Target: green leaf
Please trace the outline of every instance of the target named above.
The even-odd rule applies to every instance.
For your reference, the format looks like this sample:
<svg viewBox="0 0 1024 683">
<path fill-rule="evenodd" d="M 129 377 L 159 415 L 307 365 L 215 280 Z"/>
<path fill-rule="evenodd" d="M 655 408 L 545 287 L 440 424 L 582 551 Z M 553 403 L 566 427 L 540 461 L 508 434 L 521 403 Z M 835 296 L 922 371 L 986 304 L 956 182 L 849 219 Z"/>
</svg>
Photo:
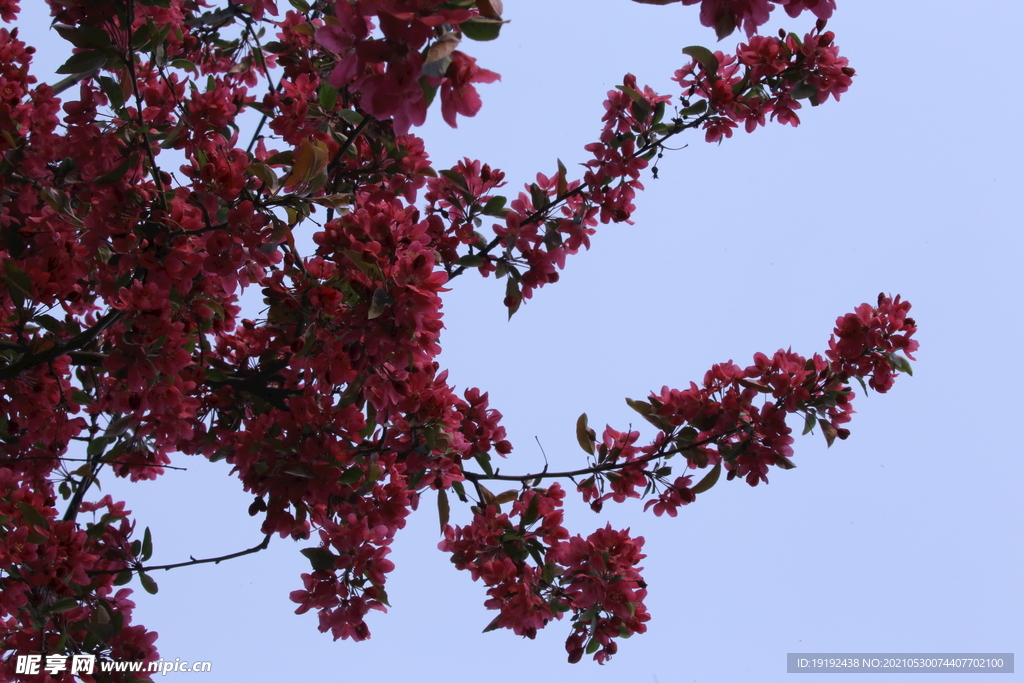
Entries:
<svg viewBox="0 0 1024 683">
<path fill-rule="evenodd" d="M 499 614 L 486 626 L 482 632 L 485 633 L 498 629 L 500 626 L 500 621 L 502 616 L 503 615 Z"/>
<path fill-rule="evenodd" d="M 331 551 L 325 548 L 306 548 L 299 551 L 309 560 L 314 571 L 328 571 L 335 568 L 335 562 L 337 558 Z"/>
<path fill-rule="evenodd" d="M 596 440 L 596 434 L 593 429 L 589 428 L 587 414 L 583 412 L 579 417 L 576 424 L 576 434 L 578 442 L 582 449 L 590 455 L 595 455 L 595 449 L 594 444 Z"/>
<path fill-rule="evenodd" d="M 485 215 L 499 217 L 507 202 L 507 198 L 503 196 L 496 196 L 489 199 L 483 207 L 482 212 Z"/>
<path fill-rule="evenodd" d="M 821 427 L 826 440 L 828 447 L 831 447 L 838 433 L 836 428 L 828 421 L 824 419 L 819 419 L 818 423 Z"/>
<path fill-rule="evenodd" d="M 58 639 L 56 643 L 53 647 L 53 652 L 58 654 L 62 654 L 66 653 L 66 646 L 68 634 L 65 630 Z"/>
<path fill-rule="evenodd" d="M 135 415 L 124 415 L 111 421 L 105 431 L 105 437 L 114 437 L 122 435 L 127 432 L 130 428 L 136 424 L 137 420 Z M 109 438 L 108 442 L 114 440 Z"/>
<path fill-rule="evenodd" d="M 346 109 L 336 113 L 343 119 L 347 122 L 355 126 L 359 125 L 363 122 L 364 118 L 361 114 L 351 109 Z"/>
<path fill-rule="evenodd" d="M 422 73 L 424 77 L 442 78 L 447 71 L 453 60 L 450 54 L 459 41 L 442 41 L 433 45 L 425 58 L 425 62 L 422 68 Z M 450 47 L 448 54 L 443 54 L 434 48 L 440 48 L 442 51 Z M 432 101 L 432 97 L 428 98 Z"/>
<path fill-rule="evenodd" d="M 180 69 L 190 71 L 197 72 L 197 68 L 193 62 L 189 60 L 180 58 L 169 61 L 169 66 Z"/>
<path fill-rule="evenodd" d="M 152 555 L 153 548 L 152 547 L 152 540 L 150 528 L 146 526 L 141 549 L 141 560 L 144 561 L 149 560 Z"/>
<path fill-rule="evenodd" d="M 479 453 L 474 456 L 477 462 L 488 476 L 493 476 L 493 471 L 492 467 L 490 463 L 490 459 L 488 455 L 483 453 Z"/>
<path fill-rule="evenodd" d="M 124 570 L 115 576 L 114 584 L 118 586 L 126 585 L 132 580 L 133 576 L 133 572 L 129 570 Z"/>
<path fill-rule="evenodd" d="M 631 110 L 635 119 L 641 123 L 645 123 L 651 111 L 650 104 L 644 101 L 640 103 L 634 101 L 631 105 Z"/>
<path fill-rule="evenodd" d="M 351 193 L 337 193 L 335 194 L 327 195 L 310 199 L 311 202 L 335 210 L 350 206 L 352 204 L 354 197 Z"/>
<path fill-rule="evenodd" d="M 707 110 L 708 104 L 707 100 L 699 100 L 698 102 L 681 110 L 680 115 L 684 117 L 697 116 L 702 114 Z"/>
<path fill-rule="evenodd" d="M 64 612 L 77 608 L 79 606 L 79 602 L 74 598 L 64 598 L 55 602 L 49 606 L 49 612 L 52 614 Z"/>
<path fill-rule="evenodd" d="M 628 86 L 622 85 L 617 85 L 616 88 L 629 96 L 634 103 L 643 104 L 647 104 L 646 100 L 640 92 Z"/>
<path fill-rule="evenodd" d="M 508 318 L 510 319 L 517 312 L 521 305 L 522 301 L 522 294 L 516 277 L 510 277 L 507 282 L 506 289 L 506 301 L 511 300 L 511 305 L 506 304 L 508 307 Z"/>
<path fill-rule="evenodd" d="M 186 120 L 182 117 L 172 129 L 165 134 L 164 138 L 159 145 L 163 149 L 169 149 L 173 148 L 175 143 L 181 132 L 184 129 Z"/>
<path fill-rule="evenodd" d="M 378 287 L 373 294 L 371 305 L 367 317 L 370 319 L 374 319 L 380 316 L 383 312 L 388 303 L 388 296 L 386 291 L 382 288 Z"/>
<path fill-rule="evenodd" d="M 534 523 L 538 518 L 540 495 L 533 495 L 523 515 L 521 521 L 521 528 L 528 526 Z"/>
<path fill-rule="evenodd" d="M 104 93 L 107 97 L 110 105 L 114 110 L 120 110 L 124 105 L 124 99 L 123 92 L 119 83 L 108 76 L 98 76 L 98 80 Z"/>
<path fill-rule="evenodd" d="M 324 143 L 305 137 L 300 143 L 293 166 L 287 177 L 281 181 L 282 186 L 287 187 L 311 182 L 315 176 L 325 169 L 328 163 L 328 150 Z"/>
<path fill-rule="evenodd" d="M 775 456 L 776 460 L 775 464 L 782 469 L 787 470 L 797 468 L 796 464 L 791 461 L 788 457 L 778 454 Z"/>
<path fill-rule="evenodd" d="M 806 413 L 804 429 L 801 435 L 806 435 L 812 432 L 816 424 L 816 416 L 812 413 Z"/>
<path fill-rule="evenodd" d="M 586 654 L 591 655 L 595 653 L 601 646 L 600 641 L 596 638 L 591 638 L 586 647 Z"/>
<path fill-rule="evenodd" d="M 68 207 L 69 201 L 66 195 L 62 192 L 52 187 L 42 187 L 40 192 L 48 206 L 57 212 L 66 215 L 70 214 Z"/>
<path fill-rule="evenodd" d="M 488 41 L 496 39 L 500 35 L 501 26 L 506 22 L 501 20 L 482 17 L 475 17 L 459 25 L 459 28 L 464 35 L 472 40 L 483 41 Z"/>
<path fill-rule="evenodd" d="M 4 280 L 8 288 L 8 292 L 16 306 L 20 308 L 24 305 L 24 301 L 31 298 L 32 294 L 32 281 L 29 275 L 13 260 L 9 258 L 5 258 L 3 262 L 4 266 Z"/>
<path fill-rule="evenodd" d="M 720 40 L 722 40 L 733 32 L 737 26 L 735 14 L 731 11 L 725 11 L 718 16 L 715 22 L 716 37 Z"/>
<path fill-rule="evenodd" d="M 103 67 L 110 56 L 110 53 L 104 50 L 87 50 L 75 54 L 56 70 L 56 74 L 84 74 Z"/>
<path fill-rule="evenodd" d="M 649 403 L 643 401 L 626 398 L 625 400 L 628 406 L 643 416 L 646 417 L 652 414 L 653 410 L 653 406 Z"/>
<path fill-rule="evenodd" d="M 113 625 L 106 623 L 85 623 L 83 626 L 87 631 L 98 639 L 102 643 L 106 644 L 116 635 L 116 631 Z"/>
<path fill-rule="evenodd" d="M 54 24 L 52 27 L 60 36 L 76 47 L 81 48 L 104 48 L 110 46 L 110 38 L 108 34 L 98 27 L 86 25 L 78 26 L 71 26 L 58 24 Z"/>
<path fill-rule="evenodd" d="M 717 58 L 709 49 L 702 46 L 689 46 L 682 49 L 682 53 L 692 58 L 702 65 L 708 73 L 717 73 L 719 67 L 719 63 Z"/>
<path fill-rule="evenodd" d="M 642 401 L 626 398 L 626 403 L 634 410 L 644 417 L 644 419 L 657 428 L 667 432 L 672 430 L 672 425 L 660 416 L 653 404 Z"/>
<path fill-rule="evenodd" d="M 318 93 L 318 100 L 322 108 L 328 112 L 333 111 L 340 92 L 325 81 L 321 83 Z"/>
<path fill-rule="evenodd" d="M 792 97 L 795 99 L 804 99 L 813 97 L 816 98 L 819 92 L 816 87 L 803 81 L 795 86 L 792 91 Z"/>
<path fill-rule="evenodd" d="M 437 501 L 439 517 L 440 532 L 444 535 L 444 530 L 450 519 L 450 505 L 446 490 L 443 488 L 439 488 Z"/>
<path fill-rule="evenodd" d="M 666 104 L 663 100 L 655 105 L 654 114 L 652 118 L 652 124 L 656 124 L 660 123 L 664 116 L 666 109 Z"/>
<path fill-rule="evenodd" d="M 905 373 L 911 376 L 913 375 L 912 367 L 909 360 L 900 355 L 893 353 L 891 353 L 886 355 L 895 371 Z"/>
<path fill-rule="evenodd" d="M 535 182 L 530 187 L 531 198 L 535 209 L 540 210 L 547 208 L 550 204 L 550 199 L 546 191 L 541 189 Z"/>
<path fill-rule="evenodd" d="M 553 251 L 563 244 L 562 236 L 558 229 L 558 221 L 552 220 L 547 222 L 547 229 L 544 238 L 544 243 L 548 251 Z"/>
<path fill-rule="evenodd" d="M 17 501 L 16 505 L 21 512 L 24 521 L 31 526 L 36 526 L 44 528 L 48 528 L 49 524 L 47 520 L 35 507 L 24 501 Z"/>
<path fill-rule="evenodd" d="M 276 173 L 266 164 L 255 160 L 246 167 L 245 172 L 254 176 L 263 183 L 266 188 L 271 192 L 276 192 L 278 185 L 278 179 Z"/>
<path fill-rule="evenodd" d="M 107 185 L 112 184 L 123 178 L 126 174 L 129 168 L 137 162 L 137 158 L 133 155 L 110 171 L 101 175 L 93 180 L 93 184 L 102 185 Z"/>
<path fill-rule="evenodd" d="M 458 263 L 460 266 L 467 267 L 480 267 L 485 263 L 484 259 L 478 254 L 466 254 L 459 258 Z"/>
<path fill-rule="evenodd" d="M 139 51 L 149 51 L 150 45 L 153 35 L 153 23 L 147 23 L 140 26 L 132 35 L 131 44 L 132 49 Z"/>
<path fill-rule="evenodd" d="M 452 169 L 447 169 L 441 170 L 438 173 L 446 178 L 458 187 L 462 191 L 467 194 L 470 194 L 467 186 L 465 177 L 459 172 Z"/>
<path fill-rule="evenodd" d="M 712 488 L 717 482 L 720 476 L 722 468 L 721 461 L 720 461 L 694 486 L 690 490 L 695 494 L 700 494 Z"/>
<path fill-rule="evenodd" d="M 158 593 L 158 584 L 150 576 L 142 572 L 138 572 L 139 579 L 144 590 L 149 594 L 154 595 Z"/>
<path fill-rule="evenodd" d="M 354 466 L 346 469 L 338 478 L 339 483 L 350 485 L 360 480 L 364 473 L 361 467 Z"/>
<path fill-rule="evenodd" d="M 557 163 L 558 167 L 557 184 L 557 194 L 559 197 L 563 197 L 568 193 L 567 182 L 567 170 L 562 161 L 558 158 Z"/>
</svg>

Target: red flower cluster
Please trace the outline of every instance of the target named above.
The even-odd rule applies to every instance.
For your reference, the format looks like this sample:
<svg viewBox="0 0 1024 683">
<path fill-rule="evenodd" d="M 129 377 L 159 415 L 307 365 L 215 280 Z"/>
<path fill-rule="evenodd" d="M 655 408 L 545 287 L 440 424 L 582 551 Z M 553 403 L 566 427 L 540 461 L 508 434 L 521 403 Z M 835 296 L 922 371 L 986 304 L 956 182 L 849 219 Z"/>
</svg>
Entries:
<svg viewBox="0 0 1024 683">
<path fill-rule="evenodd" d="M 511 514 L 500 513 L 497 505 L 490 504 L 475 514 L 471 526 L 444 529 L 445 538 L 437 547 L 452 554 L 452 562 L 488 586 L 486 608 L 500 611 L 487 630 L 504 627 L 532 640 L 539 629 L 571 611 L 574 628 L 566 643 L 570 663 L 579 661 L 586 650 L 602 663 L 618 650 L 613 639 L 644 632 L 649 618 L 643 603 L 646 585 L 639 574 L 643 538 L 632 539 L 627 532 L 601 528 L 585 539 L 578 535 L 570 539 L 562 524 L 561 502 L 566 494 L 556 482 L 546 489 L 525 489 L 514 501 Z"/>
<path fill-rule="evenodd" d="M 682 0 L 683 5 L 691 5 L 701 2 L 700 19 L 704 26 L 715 28 L 720 38 L 730 34 L 737 27 L 742 26 L 749 37 L 755 33 L 758 27 L 767 23 L 774 4 L 782 5 L 791 17 L 798 17 L 803 11 L 808 10 L 824 21 L 830 18 L 836 7 L 835 0 Z"/>
<path fill-rule="evenodd" d="M 361 0 L 355 3 L 339 2 L 335 4 L 336 22 L 323 25 L 316 30 L 315 39 L 337 56 L 337 62 L 327 81 L 333 87 L 359 93 L 358 105 L 367 113 L 381 120 L 393 118 L 396 132 L 403 134 L 412 126 L 422 126 L 432 94 L 440 85 L 443 119 L 456 128 L 456 115 L 473 116 L 480 110 L 481 102 L 473 84 L 493 82 L 499 78 L 498 74 L 479 68 L 473 58 L 453 48 L 460 41 L 454 34 L 462 23 L 479 16 L 471 9 L 444 9 L 436 2 L 400 3 L 389 0 Z M 450 27 L 423 55 L 421 49 L 437 35 L 437 29 L 443 25 Z M 380 37 L 372 33 L 376 27 L 371 17 L 378 17 Z"/>
<path fill-rule="evenodd" d="M 839 373 L 860 378 L 869 377 L 869 386 L 880 393 L 885 393 L 893 386 L 894 370 L 910 372 L 910 366 L 902 357 L 894 354 L 901 352 L 912 361 L 919 344 L 910 338 L 917 328 L 914 319 L 907 316 L 910 306 L 909 302 L 901 301 L 899 295 L 892 300 L 880 293 L 876 308 L 865 303 L 860 305 L 855 311 L 837 319 L 835 333 L 829 343 L 829 349 L 826 354 L 832 362 L 833 371 Z"/>
<path fill-rule="evenodd" d="M 767 116 L 784 124 L 799 125 L 800 119 L 795 112 L 802 106 L 798 100 L 806 98 L 815 106 L 824 103 L 830 95 L 838 101 L 851 84 L 854 70 L 848 66 L 848 59 L 839 56 L 832 32 L 820 33 L 821 27 L 805 35 L 802 42 L 793 33 L 781 37 L 753 36 L 748 44 L 741 44 L 735 56 L 727 56 L 720 52 L 698 52 L 690 64 L 675 72 L 673 79 L 686 89 L 687 98 L 698 96 L 707 99 L 707 108 L 712 114 L 704 123 L 707 142 L 718 142 L 731 136 L 738 123 L 743 123 L 748 133 L 765 124 Z M 740 65 L 747 68 L 742 74 Z"/>
</svg>

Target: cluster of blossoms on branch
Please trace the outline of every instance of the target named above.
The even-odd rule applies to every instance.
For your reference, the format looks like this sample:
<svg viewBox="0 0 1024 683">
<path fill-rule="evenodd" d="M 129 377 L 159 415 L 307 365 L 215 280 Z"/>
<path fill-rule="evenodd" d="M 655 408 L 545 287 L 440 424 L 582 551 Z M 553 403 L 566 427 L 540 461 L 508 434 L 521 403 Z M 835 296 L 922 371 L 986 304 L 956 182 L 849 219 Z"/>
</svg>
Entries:
<svg viewBox="0 0 1024 683">
<path fill-rule="evenodd" d="M 684 5 L 692 5 L 700 3 L 700 21 L 705 26 L 714 28 L 720 39 L 731 34 L 737 27 L 742 26 L 748 37 L 752 36 L 758 28 L 768 22 L 770 13 L 776 5 L 781 5 L 790 17 L 796 17 L 805 11 L 809 11 L 822 20 L 828 20 L 836 8 L 836 0 L 634 0 L 643 4 L 664 5 L 680 2 Z"/>
<path fill-rule="evenodd" d="M 574 630 L 566 644 L 570 661 L 578 661 L 585 651 L 602 662 L 618 650 L 613 638 L 644 632 L 649 617 L 643 602 L 647 587 L 637 571 L 643 539 L 607 528 L 589 536 L 568 538 L 559 508 L 564 493 L 556 482 L 546 489 L 536 487 L 543 479 L 587 477 L 575 485 L 596 512 L 607 502 L 652 496 L 644 508 L 675 517 L 679 507 L 689 504 L 717 483 L 724 466 L 729 480 L 742 476 L 751 487 L 765 481 L 770 467 L 794 468 L 791 431 L 785 417 L 795 413 L 804 417 L 804 434 L 819 426 L 830 446 L 836 438 L 847 439 L 854 394 L 847 383 L 853 378 L 884 394 L 891 386 L 894 368 L 910 371 L 908 360 L 917 348 L 915 321 L 907 316 L 909 303 L 880 294 L 876 306 L 866 304 L 838 320 L 827 353 L 809 358 L 781 349 L 772 358 L 759 352 L 745 370 L 731 362 L 713 365 L 700 384 L 692 383 L 685 391 L 664 387 L 644 401 L 626 400 L 633 409 L 660 430 L 650 444 L 639 447 L 639 431 L 621 432 L 607 426 L 599 440 L 583 414 L 577 424 L 578 443 L 591 458 L 589 466 L 576 471 L 530 475 L 507 516 L 494 503 L 517 494 L 514 490 L 496 497 L 480 484 L 487 480 L 520 481 L 518 476 L 464 473 L 484 494 L 470 526 L 446 528 L 440 548 L 453 553 L 453 562 L 489 586 L 487 606 L 501 611 L 490 627 L 505 626 L 531 638 L 539 627 L 572 611 Z M 691 474 L 672 477 L 672 457 L 681 456 L 683 471 L 708 469 L 695 485 Z"/>
<path fill-rule="evenodd" d="M 752 131 L 769 117 L 795 125 L 796 98 L 819 103 L 846 90 L 852 74 L 821 23 L 803 39 L 751 37 L 734 56 L 687 47 L 678 96 L 659 95 L 629 75 L 606 99 L 603 128 L 574 179 L 562 163 L 509 198 L 503 172 L 475 159 L 437 170 L 412 128 L 423 123 L 434 98 L 451 126 L 482 106 L 476 86 L 498 78 L 458 48 L 467 40 L 494 40 L 505 22 L 498 0 L 292 0 L 287 12 L 273 0 L 217 5 L 190 0 L 48 0 L 57 33 L 75 47 L 58 84 L 39 84 L 29 71 L 33 51 L 13 29 L 0 28 L 0 541 L 0 681 L 19 680 L 14 654 L 71 652 L 138 661 L 157 660 L 156 633 L 131 622 L 130 581 L 156 593 L 153 571 L 259 552 L 276 535 L 315 543 L 302 551 L 312 566 L 291 598 L 301 612 L 317 610 L 320 630 L 339 638 L 366 639 L 368 611 L 386 610 L 390 544 L 426 490 L 436 491 L 446 552 L 487 587 L 486 607 L 499 613 L 491 624 L 530 638 L 549 621 L 570 615 L 569 660 L 610 658 L 618 638 L 645 631 L 642 539 L 607 526 L 584 538 L 564 529 L 561 507 L 566 491 L 552 477 L 569 481 L 591 506 L 649 495 L 655 514 L 672 514 L 713 485 L 722 469 L 757 485 L 771 466 L 792 467 L 787 414 L 798 413 L 832 439 L 846 437 L 853 377 L 884 393 L 917 347 L 908 303 L 884 297 L 840 319 L 826 356 L 760 355 L 745 369 L 722 363 L 685 391 L 665 389 L 631 405 L 660 430 L 650 445 L 639 447 L 639 432 L 606 429 L 599 441 L 582 417 L 576 433 L 591 462 L 577 471 L 516 476 L 495 474 L 490 459 L 513 450 L 486 393 L 472 387 L 457 394 L 439 365 L 442 293 L 468 270 L 507 279 L 505 303 L 510 316 L 589 242 L 599 224 L 630 222 L 642 171 L 666 149 L 665 141 L 693 129 L 719 141 L 740 120 Z M 88 499 L 104 468 L 132 481 L 164 477 L 176 453 L 226 461 L 252 499 L 248 514 L 260 518 L 263 542 L 229 556 L 154 566 L 152 534 L 138 531 L 123 502 Z M 702 20 L 725 6 L 749 34 L 767 18 L 767 3 L 704 0 Z M 260 319 L 243 318 L 237 296 L 248 286 L 259 286 L 266 306 Z M 449 493 L 473 507 L 471 524 L 452 527 Z M 240 117 L 251 109 L 262 117 L 249 143 L 240 142 Z M 826 19 L 830 1 L 790 0 L 787 12 L 809 9 Z M 683 457 L 686 470 L 709 469 L 696 485 L 689 473 L 671 478 L 670 458 Z M 0 0 L 0 18 L 16 21 L 18 3 Z M 512 480 L 518 488 L 495 495 L 483 483 Z M 66 671 L 26 676 L 31 681 L 72 680 Z M 161 155 L 172 149 L 185 158 L 174 172 Z"/>
<path fill-rule="evenodd" d="M 839 56 L 832 31 L 821 32 L 825 24 L 819 20 L 817 28 L 800 40 L 795 34 L 780 32 L 780 37 L 753 36 L 748 44 L 741 44 L 735 56 L 694 48 L 695 61 L 676 72 L 673 79 L 686 89 L 687 98 L 699 94 L 701 98 L 699 106 L 715 113 L 704 123 L 705 139 L 709 142 L 720 142 L 723 137 L 731 137 L 738 123 L 742 123 L 748 133 L 766 124 L 766 116 L 781 123 L 796 126 L 800 123 L 796 110 L 802 108 L 799 99 L 808 99 L 814 107 L 825 102 L 830 95 L 838 101 L 851 84 L 854 70 L 848 66 L 848 59 Z"/>
</svg>

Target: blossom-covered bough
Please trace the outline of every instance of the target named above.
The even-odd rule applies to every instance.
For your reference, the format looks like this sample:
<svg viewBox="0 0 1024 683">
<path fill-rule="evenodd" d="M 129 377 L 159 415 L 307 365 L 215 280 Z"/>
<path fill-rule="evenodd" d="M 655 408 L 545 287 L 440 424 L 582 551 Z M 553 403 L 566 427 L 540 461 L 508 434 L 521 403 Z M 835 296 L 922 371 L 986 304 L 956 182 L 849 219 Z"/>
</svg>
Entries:
<svg viewBox="0 0 1024 683">
<path fill-rule="evenodd" d="M 712 143 L 775 121 L 796 126 L 801 106 L 839 98 L 854 76 L 825 27 L 832 0 L 773 0 L 793 16 L 808 8 L 820 19 L 810 34 L 755 35 L 773 7 L 768 0 L 702 0 L 701 21 L 724 36 L 740 25 L 748 36 L 733 55 L 689 46 L 674 77 L 681 90 L 662 96 L 629 75 L 607 97 L 600 136 L 585 148 L 582 177 L 572 177 L 560 160 L 519 193 L 507 194 L 503 172 L 475 159 L 437 169 L 415 133 L 435 100 L 451 126 L 482 107 L 476 86 L 499 79 L 462 50 L 468 42 L 496 38 L 505 21 L 499 0 L 307 0 L 210 3 L 196 0 L 48 0 L 56 32 L 76 48 L 55 88 L 30 75 L 32 53 L 15 28 L 0 28 L 0 572 L 0 680 L 73 680 L 67 670 L 26 676 L 15 671 L 15 654 L 89 654 L 116 660 L 156 660 L 155 633 L 132 621 L 129 582 L 155 593 L 151 571 L 258 552 L 276 535 L 302 541 L 311 569 L 291 598 L 337 638 L 366 639 L 368 611 L 386 609 L 389 545 L 426 489 L 436 490 L 445 552 L 486 587 L 492 624 L 531 638 L 551 620 L 569 619 L 568 660 L 610 658 L 620 637 L 645 631 L 642 539 L 608 526 L 582 537 L 563 528 L 561 505 L 567 492 L 579 493 L 598 511 L 606 500 L 645 498 L 653 513 L 674 515 L 721 478 L 767 483 L 770 467 L 792 468 L 791 414 L 832 441 L 848 436 L 853 381 L 885 393 L 917 347 L 908 303 L 886 295 L 840 318 L 824 354 L 756 354 L 748 367 L 723 362 L 685 389 L 664 388 L 628 404 L 654 426 L 653 438 L 608 427 L 598 436 L 582 415 L 575 429 L 586 459 L 571 472 L 495 473 L 490 460 L 513 450 L 486 393 L 472 388 L 457 396 L 438 363 L 442 294 L 468 272 L 505 279 L 508 315 L 557 277 L 569 256 L 588 246 L 598 224 L 629 223 L 642 174 L 675 137 L 698 130 Z M 152 480 L 169 469 L 175 452 L 227 461 L 253 500 L 248 512 L 262 521 L 263 544 L 222 557 L 152 566 L 152 536 L 138 529 L 124 503 L 95 493 L 100 475 Z M 255 284 L 268 305 L 260 319 L 242 318 L 236 296 Z M 238 118 L 249 109 L 262 115 L 256 133 L 242 137 Z M 316 253 L 301 254 L 294 235 L 311 230 Z M 17 22 L 17 1 L 0 0 L 2 21 Z"/>
</svg>

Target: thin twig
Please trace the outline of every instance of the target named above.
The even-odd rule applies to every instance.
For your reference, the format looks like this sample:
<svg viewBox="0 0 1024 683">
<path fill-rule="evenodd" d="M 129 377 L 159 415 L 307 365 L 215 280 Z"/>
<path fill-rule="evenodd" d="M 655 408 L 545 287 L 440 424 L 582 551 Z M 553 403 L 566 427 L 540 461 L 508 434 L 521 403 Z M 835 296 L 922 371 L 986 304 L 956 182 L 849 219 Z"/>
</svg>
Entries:
<svg viewBox="0 0 1024 683">
<path fill-rule="evenodd" d="M 644 457 L 629 461 L 612 462 L 572 471 L 562 472 L 544 472 L 522 475 L 506 475 L 494 474 L 490 475 L 463 471 L 465 478 L 475 484 L 480 481 L 487 480 L 515 481 L 524 482 L 532 480 L 558 478 L 569 478 L 614 470 L 637 464 L 645 464 L 663 457 L 674 455 L 695 449 L 714 442 L 720 439 L 741 431 L 738 427 L 722 434 L 689 444 L 685 446 L 655 453 Z"/>
</svg>

